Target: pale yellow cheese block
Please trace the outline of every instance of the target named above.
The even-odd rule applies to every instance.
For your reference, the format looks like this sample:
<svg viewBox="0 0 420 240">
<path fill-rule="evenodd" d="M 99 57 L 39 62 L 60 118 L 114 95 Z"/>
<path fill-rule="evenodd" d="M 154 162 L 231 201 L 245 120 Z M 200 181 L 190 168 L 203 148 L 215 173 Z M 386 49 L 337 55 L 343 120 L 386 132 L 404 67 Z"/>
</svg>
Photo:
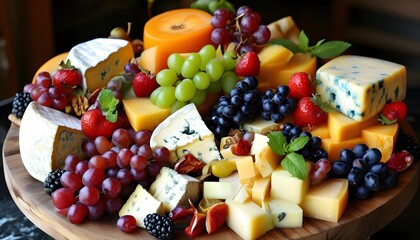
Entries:
<svg viewBox="0 0 420 240">
<path fill-rule="evenodd" d="M 353 138 L 361 136 L 362 130 L 366 128 L 374 125 L 378 123 L 376 116 L 373 117 L 361 122 L 356 121 L 353 119 L 345 115 L 340 112 L 329 112 L 328 115 L 328 123 L 329 133 L 331 140 L 335 142 L 339 142 Z"/>
<path fill-rule="evenodd" d="M 325 139 L 322 139 L 322 147 L 328 154 L 328 159 L 331 161 L 337 161 L 339 158 L 340 153 L 342 149 L 346 148 L 351 149 L 356 145 L 360 143 L 365 143 L 365 140 L 361 137 L 358 137 L 350 139 L 339 142 L 336 142 L 329 138 Z"/>
<path fill-rule="evenodd" d="M 393 152 L 396 142 L 398 131 L 399 125 L 396 123 L 389 125 L 384 125 L 380 124 L 367 128 L 362 131 L 362 136 L 365 141 L 366 145 L 371 148 L 375 147 L 381 151 L 382 155 L 381 162 L 385 162 L 389 160 Z"/>
</svg>

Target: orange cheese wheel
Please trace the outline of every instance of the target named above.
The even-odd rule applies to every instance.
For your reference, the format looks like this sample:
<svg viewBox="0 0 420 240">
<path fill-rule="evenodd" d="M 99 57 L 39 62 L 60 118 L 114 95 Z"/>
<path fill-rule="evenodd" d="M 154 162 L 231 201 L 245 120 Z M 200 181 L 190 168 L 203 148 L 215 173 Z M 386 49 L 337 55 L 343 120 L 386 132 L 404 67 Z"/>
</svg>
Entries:
<svg viewBox="0 0 420 240">
<path fill-rule="evenodd" d="M 196 9 L 188 8 L 186 9 L 178 9 L 165 12 L 152 18 L 145 24 L 144 29 L 143 41 L 145 50 L 155 47 L 156 48 L 153 52 L 160 53 L 155 55 L 156 68 L 155 73 L 163 68 L 161 66 L 167 66 L 166 64 L 168 56 L 172 53 L 181 53 L 198 52 L 205 44 L 211 44 L 210 36 L 213 28 L 210 23 L 212 16 L 206 12 Z"/>
<path fill-rule="evenodd" d="M 52 76 L 52 73 L 56 71 L 61 62 L 61 61 L 65 61 L 66 57 L 67 59 L 68 52 L 66 52 L 58 55 L 57 55 L 46 62 L 38 69 L 33 78 L 32 83 L 35 83 L 36 79 L 36 77 L 39 73 L 44 71 L 49 72 Z"/>
</svg>

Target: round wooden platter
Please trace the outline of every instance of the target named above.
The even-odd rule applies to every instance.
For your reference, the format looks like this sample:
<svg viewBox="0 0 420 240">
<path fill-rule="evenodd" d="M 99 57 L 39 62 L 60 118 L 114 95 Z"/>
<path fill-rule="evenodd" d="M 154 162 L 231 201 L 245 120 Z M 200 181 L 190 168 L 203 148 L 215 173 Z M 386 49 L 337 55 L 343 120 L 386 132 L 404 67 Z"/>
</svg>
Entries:
<svg viewBox="0 0 420 240">
<path fill-rule="evenodd" d="M 97 221 L 87 220 L 78 225 L 73 225 L 65 218 L 56 213 L 50 197 L 43 192 L 43 184 L 30 176 L 21 161 L 19 149 L 19 126 L 12 124 L 4 142 L 3 153 L 3 160 L 5 179 L 12 198 L 23 213 L 37 226 L 55 239 L 155 239 L 143 229 L 138 229 L 134 234 L 126 234 L 118 230 L 116 224 L 117 216 L 105 218 Z M 315 219 L 304 218 L 303 228 L 287 229 L 274 229 L 265 234 L 262 239 L 365 239 L 385 226 L 398 216 L 408 205 L 418 189 L 420 164 L 417 160 L 408 170 L 400 174 L 398 186 L 394 188 L 376 193 L 369 200 L 350 200 L 347 208 L 338 223 L 334 223 Z M 223 238 L 234 239 L 241 239 L 226 226 L 212 235 L 202 234 L 199 239 L 219 239 Z M 176 234 L 178 239 L 187 239 L 186 235 L 181 232 Z"/>
</svg>

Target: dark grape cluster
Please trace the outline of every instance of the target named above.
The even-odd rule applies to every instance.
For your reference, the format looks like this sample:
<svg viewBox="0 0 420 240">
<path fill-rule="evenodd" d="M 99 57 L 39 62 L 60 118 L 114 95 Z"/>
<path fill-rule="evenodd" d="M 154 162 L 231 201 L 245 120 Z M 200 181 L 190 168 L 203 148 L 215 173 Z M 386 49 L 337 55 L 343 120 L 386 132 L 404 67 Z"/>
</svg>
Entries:
<svg viewBox="0 0 420 240">
<path fill-rule="evenodd" d="M 236 16 L 231 12 L 225 8 L 221 8 L 215 11 L 210 23 L 213 27 L 213 30 L 211 34 L 211 39 L 215 44 L 226 45 L 233 41 L 236 45 L 237 52 L 240 54 L 251 51 L 258 52 L 261 46 L 268 42 L 271 36 L 271 33 L 267 26 L 261 24 L 261 17 L 258 13 L 253 11 L 249 6 L 240 6 L 236 12 Z"/>
<path fill-rule="evenodd" d="M 156 213 L 151 213 L 153 214 L 148 214 L 144 219 L 144 221 L 145 227 L 148 232 L 149 233 L 159 239 L 173 239 L 175 236 L 175 230 L 174 225 L 171 219 L 170 218 Z"/>
<path fill-rule="evenodd" d="M 394 153 L 395 152 L 406 150 L 413 156 L 415 160 L 419 160 L 420 158 L 420 147 L 418 143 L 415 138 L 410 135 L 406 134 L 405 132 L 400 129 L 398 133 L 395 149 Z"/>
<path fill-rule="evenodd" d="M 216 136 L 218 138 L 226 136 L 231 128 L 236 128 L 246 122 L 255 118 L 260 113 L 259 105 L 261 94 L 257 89 L 258 81 L 255 77 L 247 77 L 236 84 L 235 88 L 231 90 L 229 95 L 221 97 L 210 115 L 206 120 L 206 123 Z"/>
<path fill-rule="evenodd" d="M 285 117 L 292 113 L 296 108 L 297 104 L 295 99 L 291 98 L 287 98 L 290 92 L 290 88 L 286 85 L 280 85 L 276 90 L 270 89 L 266 90 L 265 94 L 262 96 L 261 100 L 262 110 L 261 115 L 263 119 L 267 120 L 271 120 L 274 122 L 279 123 L 283 121 Z"/>
<path fill-rule="evenodd" d="M 291 123 L 285 123 L 282 130 L 283 134 L 286 138 L 287 142 L 289 143 L 294 139 L 301 136 L 305 136 L 309 137 L 309 140 L 303 148 L 298 151 L 299 155 L 300 154 L 306 159 L 310 160 L 315 163 L 316 162 L 320 159 L 324 158 L 328 158 L 328 153 L 322 148 L 321 143 L 321 138 L 314 136 L 309 132 L 308 131 L 304 131 L 302 128 Z"/>
<path fill-rule="evenodd" d="M 357 199 L 366 199 L 370 197 L 372 193 L 385 189 L 394 187 L 397 183 L 398 177 L 397 173 L 388 169 L 385 163 L 380 162 L 382 155 L 380 151 L 376 148 L 368 148 L 368 146 L 364 144 L 358 144 L 352 149 L 344 149 L 340 152 L 340 156 L 338 160 L 332 163 L 332 167 L 330 173 L 332 177 L 347 178 L 351 192 Z"/>
<path fill-rule="evenodd" d="M 32 100 L 29 93 L 27 92 L 19 92 L 21 93 L 16 93 L 12 105 L 12 112 L 16 117 L 21 118 L 22 118 L 25 111 L 27 107 Z"/>
</svg>

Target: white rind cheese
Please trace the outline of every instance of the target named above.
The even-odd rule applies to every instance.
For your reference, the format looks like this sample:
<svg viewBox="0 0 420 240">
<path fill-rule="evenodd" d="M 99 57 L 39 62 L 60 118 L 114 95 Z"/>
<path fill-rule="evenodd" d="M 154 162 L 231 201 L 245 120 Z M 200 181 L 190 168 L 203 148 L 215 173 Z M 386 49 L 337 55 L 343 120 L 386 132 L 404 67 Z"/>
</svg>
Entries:
<svg viewBox="0 0 420 240">
<path fill-rule="evenodd" d="M 163 203 L 164 208 L 165 212 L 169 212 L 174 209 L 177 205 L 189 206 L 189 200 L 194 203 L 197 202 L 200 196 L 200 191 L 199 180 L 188 175 L 178 173 L 174 170 L 167 167 L 163 167 L 153 183 L 150 188 L 149 191 L 155 198 Z"/>
<path fill-rule="evenodd" d="M 162 202 L 156 199 L 145 189 L 141 185 L 137 185 L 136 189 L 130 196 L 126 203 L 123 206 L 119 212 L 119 216 L 130 215 L 135 217 L 138 227 L 145 228 L 144 222 L 144 218 L 149 214 L 156 213 L 163 215 L 164 214 L 164 210 Z"/>
<path fill-rule="evenodd" d="M 192 103 L 185 106 L 172 114 L 158 125 L 151 135 L 150 146 L 154 148 L 161 146 L 168 148 L 171 153 L 171 161 L 175 162 L 185 154 L 190 153 L 203 162 L 208 163 L 213 160 L 219 160 L 221 159 L 219 151 L 214 140 L 214 135 L 207 127 L 201 117 L 195 105 Z"/>
<path fill-rule="evenodd" d="M 134 53 L 130 42 L 122 39 L 102 38 L 97 38 L 77 45 L 72 48 L 66 58 L 71 61 L 71 64 L 80 70 L 83 76 L 83 88 L 88 89 L 89 92 L 92 92 L 99 88 L 105 87 L 110 79 L 124 71 L 124 65 L 129 62 L 130 59 L 134 58 Z"/>
<path fill-rule="evenodd" d="M 83 159 L 84 155 L 81 146 L 82 142 L 86 139 L 84 135 L 81 131 L 81 124 L 79 119 L 72 116 L 51 108 L 43 106 L 33 100 L 26 109 L 21 121 L 19 136 L 19 143 L 21 158 L 24 165 L 30 175 L 34 178 L 42 182 L 44 181 L 50 171 L 64 166 L 64 161 L 68 154 L 75 154 Z"/>
<path fill-rule="evenodd" d="M 383 60 L 366 57 L 350 55 L 344 55 L 334 59 L 319 68 L 316 74 L 316 93 L 320 94 L 322 102 L 327 102 L 333 107 L 344 114 L 353 119 L 360 122 L 368 119 L 379 113 L 387 102 L 404 100 L 406 93 L 406 68 L 402 65 Z"/>
</svg>

